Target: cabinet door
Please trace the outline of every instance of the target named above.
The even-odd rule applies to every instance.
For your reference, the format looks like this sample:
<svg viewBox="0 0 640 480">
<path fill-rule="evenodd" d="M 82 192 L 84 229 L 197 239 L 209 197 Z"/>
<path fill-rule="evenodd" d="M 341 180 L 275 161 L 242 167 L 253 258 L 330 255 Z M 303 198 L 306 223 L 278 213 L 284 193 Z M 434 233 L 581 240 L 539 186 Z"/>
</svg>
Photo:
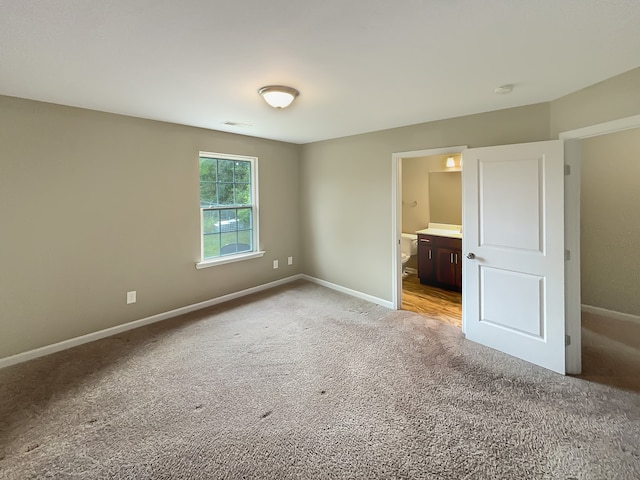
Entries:
<svg viewBox="0 0 640 480">
<path fill-rule="evenodd" d="M 462 251 L 457 249 L 455 259 L 455 286 L 457 290 L 461 291 L 462 287 Z"/>
<path fill-rule="evenodd" d="M 434 279 L 434 252 L 432 244 L 434 240 L 428 236 L 419 235 L 418 244 L 418 274 L 421 283 L 426 284 L 433 283 Z"/>
<path fill-rule="evenodd" d="M 444 247 L 438 247 L 436 250 L 436 279 L 438 283 L 450 288 L 455 288 L 456 284 L 456 271 L 455 256 L 457 251 L 453 249 Z"/>
</svg>

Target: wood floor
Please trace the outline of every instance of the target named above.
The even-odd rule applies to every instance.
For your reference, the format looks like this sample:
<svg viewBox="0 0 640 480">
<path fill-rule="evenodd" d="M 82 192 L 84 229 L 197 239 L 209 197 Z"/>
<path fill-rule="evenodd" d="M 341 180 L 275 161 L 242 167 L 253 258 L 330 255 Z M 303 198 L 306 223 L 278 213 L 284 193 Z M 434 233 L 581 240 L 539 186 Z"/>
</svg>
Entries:
<svg viewBox="0 0 640 480">
<path fill-rule="evenodd" d="M 461 300 L 461 293 L 420 284 L 419 279 L 416 274 L 411 274 L 403 279 L 402 309 L 417 313 L 461 327 L 462 323 Z"/>
</svg>

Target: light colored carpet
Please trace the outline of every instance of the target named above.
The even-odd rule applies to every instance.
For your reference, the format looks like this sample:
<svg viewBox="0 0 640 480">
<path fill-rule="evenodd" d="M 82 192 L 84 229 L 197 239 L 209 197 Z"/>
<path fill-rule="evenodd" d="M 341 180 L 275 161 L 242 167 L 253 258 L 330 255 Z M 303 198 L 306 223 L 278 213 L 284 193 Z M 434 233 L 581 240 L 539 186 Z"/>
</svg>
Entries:
<svg viewBox="0 0 640 480">
<path fill-rule="evenodd" d="M 459 329 L 406 311 L 392 311 L 303 281 L 1 370 L 0 375 L 0 470 L 2 478 L 115 479 L 629 479 L 640 478 L 640 394 L 549 372 L 464 340 Z"/>
<path fill-rule="evenodd" d="M 583 372 L 580 377 L 586 380 L 632 390 L 640 393 L 640 323 L 615 319 L 600 315 L 582 312 Z"/>
</svg>

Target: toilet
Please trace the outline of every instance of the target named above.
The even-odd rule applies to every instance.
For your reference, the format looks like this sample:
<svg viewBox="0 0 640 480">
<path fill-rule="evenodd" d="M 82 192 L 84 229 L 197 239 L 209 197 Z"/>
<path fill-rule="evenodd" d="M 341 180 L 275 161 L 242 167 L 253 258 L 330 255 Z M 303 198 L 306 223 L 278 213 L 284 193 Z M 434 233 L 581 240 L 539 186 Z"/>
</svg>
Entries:
<svg viewBox="0 0 640 480">
<path fill-rule="evenodd" d="M 403 277 L 408 275 L 405 271 L 407 263 L 412 256 L 417 254 L 417 234 L 403 233 L 401 235 L 401 250 L 402 272 Z"/>
</svg>

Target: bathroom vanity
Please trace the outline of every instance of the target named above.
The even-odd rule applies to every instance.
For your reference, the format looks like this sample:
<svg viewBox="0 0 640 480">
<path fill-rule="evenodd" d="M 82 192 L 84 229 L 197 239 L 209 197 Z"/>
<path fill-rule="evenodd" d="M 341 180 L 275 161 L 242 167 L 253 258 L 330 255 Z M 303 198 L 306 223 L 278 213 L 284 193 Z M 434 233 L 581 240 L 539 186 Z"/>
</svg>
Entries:
<svg viewBox="0 0 640 480">
<path fill-rule="evenodd" d="M 421 283 L 451 290 L 461 291 L 462 283 L 462 233 L 459 225 L 436 224 L 430 224 L 429 228 L 415 232 L 418 236 L 418 274 Z"/>
</svg>

